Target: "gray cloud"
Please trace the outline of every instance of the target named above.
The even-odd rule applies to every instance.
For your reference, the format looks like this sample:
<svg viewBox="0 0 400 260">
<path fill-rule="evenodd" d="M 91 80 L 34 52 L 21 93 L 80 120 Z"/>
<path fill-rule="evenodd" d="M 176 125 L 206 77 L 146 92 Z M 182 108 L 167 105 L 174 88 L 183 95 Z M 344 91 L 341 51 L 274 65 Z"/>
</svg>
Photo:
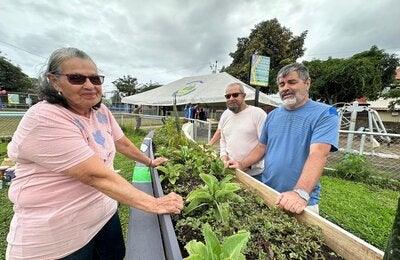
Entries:
<svg viewBox="0 0 400 260">
<path fill-rule="evenodd" d="M 126 75 L 137 77 L 140 83 L 157 82 L 165 84 L 183 77 L 210 73 L 210 63 L 218 62 L 219 68 L 229 65 L 231 61 L 228 53 L 236 51 L 237 37 L 247 37 L 256 24 L 268 19 L 277 18 L 282 25 L 288 28 L 296 35 L 308 29 L 305 45 L 307 51 L 302 59 L 309 60 L 314 58 L 325 59 L 329 56 L 336 57 L 347 57 L 376 45 L 392 53 L 400 54 L 400 35 L 396 26 L 400 23 L 398 14 L 400 9 L 395 0 L 384 0 L 372 3 L 356 0 L 351 1 L 341 0 L 332 1 L 320 0 L 279 1 L 247 0 L 195 1 L 173 0 L 162 1 L 150 0 L 143 1 L 133 0 L 109 1 L 101 0 L 86 2 L 77 0 L 63 1 L 48 1 L 7 0 L 0 2 L 0 50 L 5 57 L 21 67 L 24 72 L 35 77 L 54 49 L 66 46 L 74 46 L 86 51 L 96 62 L 106 78 L 106 88 L 111 89 L 113 80 Z"/>
</svg>

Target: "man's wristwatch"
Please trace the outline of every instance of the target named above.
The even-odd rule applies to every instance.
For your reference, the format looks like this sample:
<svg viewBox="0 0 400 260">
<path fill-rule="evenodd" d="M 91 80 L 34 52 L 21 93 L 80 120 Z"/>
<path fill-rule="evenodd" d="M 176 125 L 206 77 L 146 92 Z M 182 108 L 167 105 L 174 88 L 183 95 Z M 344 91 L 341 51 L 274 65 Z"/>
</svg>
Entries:
<svg viewBox="0 0 400 260">
<path fill-rule="evenodd" d="M 308 202 L 310 198 L 310 196 L 307 191 L 306 191 L 302 189 L 297 188 L 293 190 L 295 192 L 303 199 L 308 203 Z"/>
</svg>

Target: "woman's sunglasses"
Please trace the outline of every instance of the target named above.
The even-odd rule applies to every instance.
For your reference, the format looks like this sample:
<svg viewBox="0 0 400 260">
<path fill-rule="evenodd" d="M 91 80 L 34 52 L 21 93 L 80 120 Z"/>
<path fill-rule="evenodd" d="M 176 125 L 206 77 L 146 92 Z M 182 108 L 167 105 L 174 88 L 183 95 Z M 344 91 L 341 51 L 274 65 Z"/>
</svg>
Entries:
<svg viewBox="0 0 400 260">
<path fill-rule="evenodd" d="M 240 94 L 244 94 L 242 93 L 234 93 L 232 94 L 226 94 L 225 97 L 226 99 L 230 99 L 231 95 L 233 98 L 237 98 Z"/>
<path fill-rule="evenodd" d="M 59 73 L 55 73 L 53 74 L 66 76 L 69 82 L 70 83 L 74 85 L 81 85 L 85 83 L 87 79 L 88 78 L 93 85 L 101 85 L 104 81 L 104 76 L 97 75 L 87 76 L 80 74 L 67 74 Z"/>
</svg>

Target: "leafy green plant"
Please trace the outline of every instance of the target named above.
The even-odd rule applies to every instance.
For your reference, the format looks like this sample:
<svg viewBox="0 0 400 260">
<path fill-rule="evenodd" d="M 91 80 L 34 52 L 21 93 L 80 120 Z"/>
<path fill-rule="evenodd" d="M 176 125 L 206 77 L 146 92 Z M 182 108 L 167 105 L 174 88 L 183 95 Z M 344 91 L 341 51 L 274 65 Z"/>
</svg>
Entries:
<svg viewBox="0 0 400 260">
<path fill-rule="evenodd" d="M 156 169 L 164 173 L 160 175 L 160 181 L 167 180 L 168 180 L 170 184 L 175 184 L 181 173 L 183 168 L 183 165 L 179 164 L 173 164 L 172 162 L 168 162 L 164 165 L 166 166 L 161 165 L 156 167 Z"/>
<path fill-rule="evenodd" d="M 335 174 L 339 177 L 350 180 L 361 181 L 368 179 L 372 173 L 372 167 L 368 161 L 366 156 L 349 153 L 346 153 L 343 159 L 339 163 L 335 165 L 336 170 L 337 170 Z"/>
<path fill-rule="evenodd" d="M 157 148 L 157 152 L 155 154 L 156 157 L 164 157 L 169 158 L 172 153 L 175 149 L 176 148 L 165 146 L 160 146 Z"/>
<path fill-rule="evenodd" d="M 244 260 L 245 256 L 241 252 L 246 245 L 250 237 L 250 233 L 244 230 L 239 231 L 238 233 L 228 237 L 224 238 L 224 240 L 221 244 L 215 233 L 211 229 L 210 225 L 207 223 L 203 226 L 203 230 L 202 232 L 204 237 L 205 243 L 199 242 L 195 240 L 191 240 L 185 247 L 189 254 L 189 256 L 184 259 L 191 260 L 220 260 L 224 259 L 237 260 Z"/>
<path fill-rule="evenodd" d="M 183 161 L 184 162 L 188 161 L 193 157 L 192 154 L 194 150 L 190 147 L 186 145 L 184 145 L 179 148 L 181 149 L 176 149 L 173 153 L 178 159 Z"/>
<path fill-rule="evenodd" d="M 223 176 L 229 175 L 230 174 L 234 174 L 234 172 L 232 169 L 226 168 L 224 166 L 224 162 L 219 158 L 217 158 L 212 161 L 210 165 L 210 171 L 213 175 L 218 177 Z"/>
<path fill-rule="evenodd" d="M 177 130 L 177 125 L 182 126 L 182 123 L 180 119 L 172 118 L 165 122 L 165 124 L 162 128 L 158 128 L 154 136 L 153 140 L 158 146 L 163 147 L 172 147 L 177 148 L 183 145 L 188 145 L 189 142 L 181 132 Z"/>
<path fill-rule="evenodd" d="M 194 176 L 199 176 L 200 173 L 210 173 L 210 162 L 211 162 L 216 159 L 213 158 L 199 147 L 194 147 L 191 152 L 191 155 L 187 161 L 185 161 L 185 165 L 190 173 L 191 171 Z"/>
<path fill-rule="evenodd" d="M 217 178 L 211 174 L 207 174 L 201 173 L 200 178 L 204 181 L 205 185 L 191 192 L 187 197 L 186 201 L 191 203 L 187 207 L 183 208 L 185 213 L 189 213 L 194 210 L 200 207 L 205 205 L 209 205 L 213 210 L 215 218 L 220 221 L 225 222 L 227 219 L 229 212 L 229 206 L 228 201 L 243 201 L 243 199 L 238 195 L 234 193 L 240 189 L 240 184 L 229 182 L 235 177 L 232 175 L 227 176 L 219 182 Z"/>
</svg>

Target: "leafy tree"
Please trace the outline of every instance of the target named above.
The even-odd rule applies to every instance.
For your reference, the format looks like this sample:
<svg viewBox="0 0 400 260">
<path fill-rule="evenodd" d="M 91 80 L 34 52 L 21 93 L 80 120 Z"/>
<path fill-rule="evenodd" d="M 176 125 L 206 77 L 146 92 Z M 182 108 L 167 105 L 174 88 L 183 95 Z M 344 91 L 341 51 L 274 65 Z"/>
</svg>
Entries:
<svg viewBox="0 0 400 260">
<path fill-rule="evenodd" d="M 365 58 L 369 60 L 374 64 L 375 68 L 380 71 L 380 80 L 382 84 L 382 88 L 386 87 L 390 87 L 395 81 L 395 73 L 396 69 L 399 65 L 399 59 L 396 54 L 392 54 L 386 53 L 383 49 L 379 49 L 375 44 L 369 50 L 356 54 L 351 58 L 360 59 Z"/>
<path fill-rule="evenodd" d="M 0 55 L 0 88 L 3 90 L 17 92 L 31 92 L 35 89 L 35 85 L 38 80 L 29 78 L 26 74 L 22 72 L 20 68 L 14 65 L 6 59 Z"/>
<path fill-rule="evenodd" d="M 238 38 L 237 49 L 234 53 L 230 53 L 230 55 L 233 59 L 232 63 L 223 71 L 225 71 L 245 82 L 249 82 L 250 60 L 252 55 L 256 54 L 270 57 L 271 61 L 270 65 L 269 84 L 270 91 L 275 90 L 277 88 L 275 80 L 277 73 L 281 67 L 296 61 L 300 57 L 304 54 L 305 49 L 303 47 L 307 31 L 302 32 L 299 36 L 294 36 L 292 32 L 287 28 L 281 26 L 277 19 L 272 19 L 257 24 L 248 37 Z M 267 88 L 262 88 L 263 92 L 267 90 Z"/>
<path fill-rule="evenodd" d="M 315 60 L 303 63 L 309 68 L 312 81 L 312 86 L 310 90 L 310 96 L 314 99 L 322 98 L 326 100 L 331 104 L 339 102 L 349 102 L 357 98 L 365 96 L 371 99 L 376 99 L 380 91 L 379 71 L 376 70 L 371 62 L 367 59 L 333 59 L 331 58 L 325 61 Z"/>
<path fill-rule="evenodd" d="M 157 83 L 153 83 L 149 82 L 151 83 L 143 84 L 139 87 L 141 88 L 137 87 L 136 90 L 137 88 L 137 93 L 141 93 L 157 88 L 162 86 L 162 85 L 156 82 Z"/>
<path fill-rule="evenodd" d="M 395 105 L 400 105 L 400 88 L 394 88 L 396 89 L 391 89 L 388 93 L 383 96 L 386 98 L 394 98 L 397 100 L 390 101 L 388 107 L 390 111 L 394 111 L 395 109 Z"/>
<path fill-rule="evenodd" d="M 137 90 L 136 88 L 138 84 L 138 83 L 137 79 L 132 77 L 129 75 L 125 76 L 122 77 L 124 78 L 120 78 L 112 82 L 119 92 L 122 97 L 136 94 Z"/>
<path fill-rule="evenodd" d="M 315 60 L 309 62 L 305 61 L 303 62 L 309 69 L 312 82 L 312 86 L 310 92 L 310 96 L 314 99 L 322 98 L 326 100 L 331 104 L 339 102 L 350 102 L 357 98 L 366 97 L 371 100 L 377 99 L 380 95 L 384 87 L 394 83 L 395 69 L 399 61 L 394 55 L 390 55 L 379 49 L 373 45 L 370 50 L 356 54 L 350 58 L 344 59 L 337 59 L 329 58 L 327 61 Z"/>
</svg>

